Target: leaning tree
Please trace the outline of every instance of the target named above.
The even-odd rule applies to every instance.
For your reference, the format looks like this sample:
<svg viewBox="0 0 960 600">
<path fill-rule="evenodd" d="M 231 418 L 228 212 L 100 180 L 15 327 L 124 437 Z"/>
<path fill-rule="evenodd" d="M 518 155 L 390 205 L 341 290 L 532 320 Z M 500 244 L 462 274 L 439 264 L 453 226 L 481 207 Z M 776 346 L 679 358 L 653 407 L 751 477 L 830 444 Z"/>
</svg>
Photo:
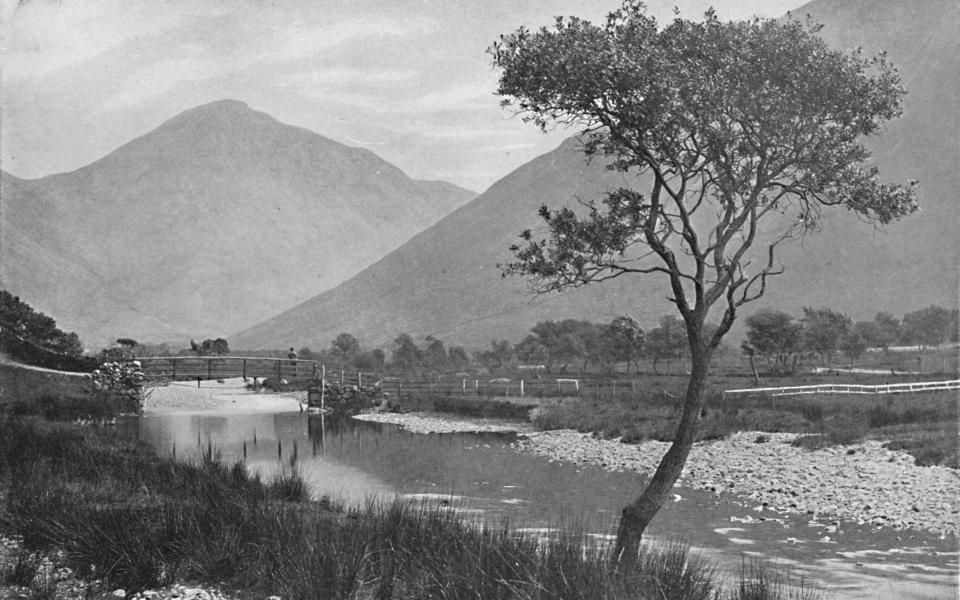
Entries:
<svg viewBox="0 0 960 600">
<path fill-rule="evenodd" d="M 744 305 L 762 296 L 771 277 L 783 272 L 775 254 L 782 241 L 815 229 L 825 206 L 843 207 L 872 222 L 886 224 L 916 210 L 915 182 L 899 185 L 880 183 L 861 138 L 879 132 L 883 122 L 898 116 L 903 93 L 896 70 L 883 56 L 872 58 L 830 49 L 816 34 L 819 28 L 810 22 L 763 20 L 724 23 L 710 10 L 701 22 L 678 18 L 661 28 L 638 1 L 628 1 L 600 26 L 574 17 L 558 19 L 552 27 L 533 31 L 523 28 L 502 37 L 489 48 L 495 66 L 501 70 L 498 91 L 505 105 L 545 130 L 560 124 L 578 128 L 585 155 L 604 157 L 609 168 L 626 174 L 632 183 L 575 208 L 542 209 L 544 240 L 527 230 L 513 250 L 516 261 L 503 266 L 504 273 L 526 275 L 537 293 L 557 291 L 626 276 L 660 273 L 669 283 L 672 301 L 682 318 L 692 363 L 680 421 L 673 442 L 639 497 L 622 512 L 613 558 L 616 563 L 635 560 L 643 532 L 678 479 L 693 443 L 704 400 L 703 392 L 711 357 Z M 706 327 L 712 309 L 720 326 Z"/>
</svg>

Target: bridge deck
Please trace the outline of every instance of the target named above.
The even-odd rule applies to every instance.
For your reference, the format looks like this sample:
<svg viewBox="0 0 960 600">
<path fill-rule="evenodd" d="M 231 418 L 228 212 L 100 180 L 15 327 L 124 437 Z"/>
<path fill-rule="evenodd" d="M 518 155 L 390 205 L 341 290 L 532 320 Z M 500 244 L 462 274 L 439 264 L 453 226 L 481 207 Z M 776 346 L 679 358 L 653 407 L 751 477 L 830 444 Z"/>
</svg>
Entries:
<svg viewBox="0 0 960 600">
<path fill-rule="evenodd" d="M 242 377 L 249 377 L 287 379 L 307 379 L 319 376 L 320 368 L 318 361 L 291 359 L 263 358 L 221 356 L 206 356 L 200 357 L 178 356 L 176 357 L 148 357 L 136 358 L 141 364 L 145 377 L 150 380 L 181 380 L 202 379 L 206 380 Z"/>
</svg>

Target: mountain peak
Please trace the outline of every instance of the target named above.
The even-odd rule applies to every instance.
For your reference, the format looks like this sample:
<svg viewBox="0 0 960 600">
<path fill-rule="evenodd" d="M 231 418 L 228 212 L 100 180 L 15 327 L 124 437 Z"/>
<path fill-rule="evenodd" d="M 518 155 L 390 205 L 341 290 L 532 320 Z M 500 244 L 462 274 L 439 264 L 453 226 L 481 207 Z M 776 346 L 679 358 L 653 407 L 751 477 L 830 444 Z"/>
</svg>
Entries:
<svg viewBox="0 0 960 600">
<path fill-rule="evenodd" d="M 250 108 L 245 102 L 231 99 L 223 99 L 198 106 L 184 111 L 169 119 L 161 125 L 159 129 L 184 126 L 191 126 L 199 123 L 211 121 L 234 121 L 240 119 L 268 120 L 273 121 L 274 119 L 265 113 Z"/>
</svg>

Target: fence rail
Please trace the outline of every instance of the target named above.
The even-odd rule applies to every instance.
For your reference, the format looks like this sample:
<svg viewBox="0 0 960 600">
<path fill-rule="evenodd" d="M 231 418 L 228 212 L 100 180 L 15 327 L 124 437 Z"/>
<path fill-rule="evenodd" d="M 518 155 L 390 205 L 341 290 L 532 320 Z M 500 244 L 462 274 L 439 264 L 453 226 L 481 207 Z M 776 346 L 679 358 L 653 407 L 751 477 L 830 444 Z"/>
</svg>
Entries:
<svg viewBox="0 0 960 600">
<path fill-rule="evenodd" d="M 151 380 L 223 379 L 237 377 L 275 378 L 289 380 L 317 379 L 324 373 L 327 381 L 349 386 L 363 387 L 377 384 L 386 392 L 400 396 L 411 394 L 441 394 L 445 395 L 468 394 L 502 397 L 549 397 L 589 395 L 616 397 L 617 393 L 637 392 L 642 384 L 636 378 L 627 380 L 591 378 L 523 379 L 465 377 L 461 376 L 413 380 L 376 373 L 324 368 L 318 361 L 292 359 L 224 356 L 211 357 L 180 356 L 176 357 L 138 357 L 146 377 Z M 723 395 L 740 394 L 766 394 L 774 397 L 807 394 L 884 394 L 952 390 L 960 390 L 959 380 L 914 382 L 880 385 L 838 384 L 824 384 L 804 386 L 752 388 L 723 391 Z"/>
<path fill-rule="evenodd" d="M 237 377 L 249 377 L 287 379 L 305 379 L 315 377 L 320 366 L 317 361 L 290 359 L 219 356 L 196 357 L 179 356 L 177 357 L 148 357 L 136 358 L 141 364 L 146 379 L 159 380 L 223 379 Z"/>
<path fill-rule="evenodd" d="M 824 384 L 805 386 L 754 388 L 724 391 L 723 395 L 734 394 L 768 394 L 774 397 L 794 395 L 831 393 L 829 394 L 890 394 L 916 392 L 953 390 L 960 390 L 960 380 L 948 380 L 950 381 L 918 382 L 878 385 L 832 384 Z"/>
</svg>

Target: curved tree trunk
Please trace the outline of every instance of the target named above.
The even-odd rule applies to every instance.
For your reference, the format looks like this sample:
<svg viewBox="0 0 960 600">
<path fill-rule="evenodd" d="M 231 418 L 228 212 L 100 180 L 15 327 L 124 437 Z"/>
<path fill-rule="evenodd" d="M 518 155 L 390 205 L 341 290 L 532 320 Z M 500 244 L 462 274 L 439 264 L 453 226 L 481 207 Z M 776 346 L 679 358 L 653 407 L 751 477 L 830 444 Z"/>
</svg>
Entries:
<svg viewBox="0 0 960 600">
<path fill-rule="evenodd" d="M 613 553 L 611 560 L 615 565 L 624 566 L 635 562 L 639 553 L 640 543 L 645 529 L 660 509 L 681 473 L 693 444 L 704 401 L 703 390 L 708 372 L 710 356 L 710 351 L 699 351 L 693 354 L 691 374 L 684 399 L 682 416 L 672 444 L 663 457 L 656 471 L 637 500 L 623 509 Z"/>
</svg>

